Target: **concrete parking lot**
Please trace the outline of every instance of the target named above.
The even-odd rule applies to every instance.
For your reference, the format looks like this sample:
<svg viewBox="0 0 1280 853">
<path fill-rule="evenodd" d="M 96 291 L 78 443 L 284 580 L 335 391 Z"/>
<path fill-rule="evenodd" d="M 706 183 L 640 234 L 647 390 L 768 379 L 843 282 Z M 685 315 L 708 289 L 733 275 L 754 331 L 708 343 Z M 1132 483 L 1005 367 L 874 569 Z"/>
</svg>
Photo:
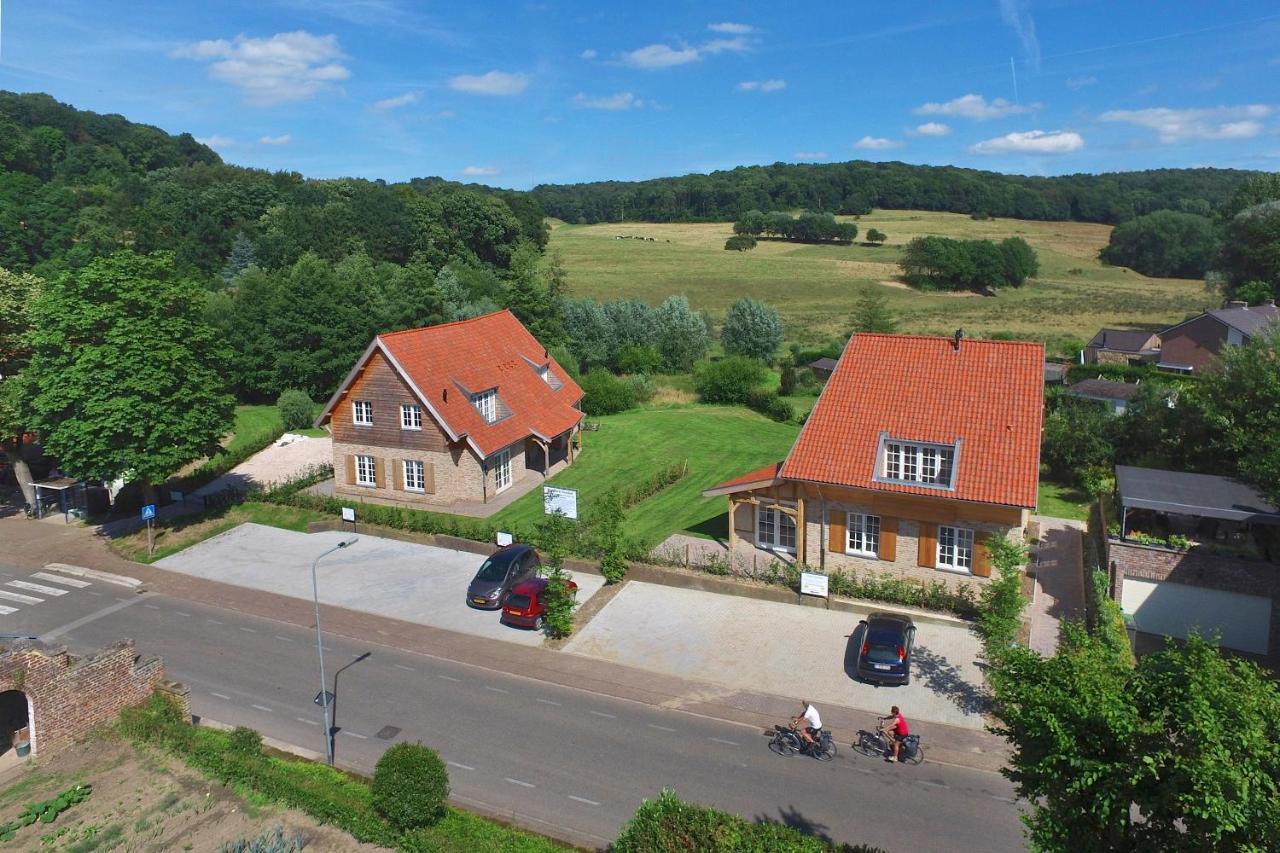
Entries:
<svg viewBox="0 0 1280 853">
<path fill-rule="evenodd" d="M 860 635 L 853 636 L 864 613 L 853 614 L 630 581 L 566 646 L 566 651 L 731 687 L 812 700 L 820 709 L 824 702 L 886 714 L 894 703 L 910 718 L 981 730 L 986 706 L 981 673 L 975 663 L 980 651 L 979 639 L 966 624 L 919 620 L 911 683 L 902 687 L 875 687 L 852 678 Z"/>
<path fill-rule="evenodd" d="M 357 544 L 329 555 L 320 562 L 317 574 L 320 600 L 327 604 L 460 632 L 529 645 L 541 644 L 542 634 L 501 625 L 498 612 L 474 610 L 465 605 L 466 588 L 484 559 L 472 553 L 357 534 Z M 255 524 L 244 524 L 155 563 L 161 568 L 234 585 L 311 600 L 311 560 L 353 534 L 337 532 L 306 534 Z M 579 586 L 578 601 L 583 604 L 604 585 L 600 576 L 581 574 L 574 577 Z"/>
</svg>

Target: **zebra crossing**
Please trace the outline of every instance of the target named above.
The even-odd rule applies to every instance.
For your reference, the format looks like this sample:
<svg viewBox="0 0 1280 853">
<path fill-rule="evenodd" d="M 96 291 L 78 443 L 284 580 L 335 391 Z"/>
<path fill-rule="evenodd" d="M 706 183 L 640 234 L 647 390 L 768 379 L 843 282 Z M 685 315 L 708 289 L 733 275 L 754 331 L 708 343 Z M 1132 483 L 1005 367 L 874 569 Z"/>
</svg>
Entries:
<svg viewBox="0 0 1280 853">
<path fill-rule="evenodd" d="M 91 582 L 50 571 L 40 571 L 32 574 L 29 580 L 9 580 L 0 587 L 0 617 L 16 613 L 21 609 L 18 605 L 35 606 L 51 598 L 60 597 L 69 593 L 92 586 Z"/>
</svg>

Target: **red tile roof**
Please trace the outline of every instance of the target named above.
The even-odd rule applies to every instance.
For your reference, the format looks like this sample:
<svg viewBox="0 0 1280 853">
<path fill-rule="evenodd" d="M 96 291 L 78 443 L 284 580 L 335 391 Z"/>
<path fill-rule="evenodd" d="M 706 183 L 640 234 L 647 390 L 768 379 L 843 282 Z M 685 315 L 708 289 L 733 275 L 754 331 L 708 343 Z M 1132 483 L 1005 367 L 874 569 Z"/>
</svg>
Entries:
<svg viewBox="0 0 1280 853">
<path fill-rule="evenodd" d="M 852 337 L 780 472 L 783 478 L 902 493 L 929 495 L 1031 508 L 1036 506 L 1043 405 L 1043 346 L 1035 343 L 962 339 L 957 352 L 951 338 L 859 333 Z M 874 481 L 881 434 L 908 441 L 953 444 L 960 438 L 954 491 Z"/>
<path fill-rule="evenodd" d="M 575 406 L 584 392 L 508 309 L 474 318 L 440 325 L 379 335 L 374 342 L 420 393 L 430 410 L 455 437 L 467 437 L 484 457 L 531 435 L 548 440 L 575 426 L 583 415 Z M 511 413 L 488 424 L 467 396 L 495 388 L 499 399 Z M 543 380 L 535 368 L 546 364 L 563 385 L 556 390 Z"/>
<path fill-rule="evenodd" d="M 703 491 L 702 495 L 707 497 L 741 491 L 746 488 L 769 484 L 778 478 L 779 471 L 782 466 L 783 462 L 776 462 L 719 484 Z"/>
</svg>

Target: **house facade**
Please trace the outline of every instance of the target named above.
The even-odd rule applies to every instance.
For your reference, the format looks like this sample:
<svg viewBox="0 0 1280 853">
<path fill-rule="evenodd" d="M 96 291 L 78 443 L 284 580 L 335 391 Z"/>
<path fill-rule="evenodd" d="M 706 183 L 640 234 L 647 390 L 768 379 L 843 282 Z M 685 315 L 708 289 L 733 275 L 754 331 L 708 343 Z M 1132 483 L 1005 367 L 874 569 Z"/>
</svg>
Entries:
<svg viewBox="0 0 1280 853">
<path fill-rule="evenodd" d="M 1146 363 L 1153 363 L 1159 359 L 1161 348 L 1161 339 L 1158 333 L 1136 330 L 1101 329 L 1086 345 L 1081 356 L 1082 363 L 1098 364 L 1138 365 Z"/>
<path fill-rule="evenodd" d="M 472 319 L 376 336 L 320 414 L 316 425 L 329 424 L 333 439 L 335 494 L 381 502 L 438 507 L 462 502 L 486 504 L 513 487 L 527 486 L 530 478 L 539 481 L 573 462 L 583 392 L 510 311 L 504 310 Z"/>
<path fill-rule="evenodd" d="M 702 494 L 729 498 L 729 550 L 734 561 L 752 560 L 761 550 L 824 571 L 888 571 L 922 580 L 940 579 L 949 584 L 991 576 L 991 557 L 985 545 L 993 536 L 1023 537 L 1036 502 L 1043 407 L 1043 346 L 1031 343 L 857 333 L 852 337 L 787 459 L 710 488 Z"/>
<path fill-rule="evenodd" d="M 1229 302 L 1226 307 L 1206 312 L 1167 329 L 1161 333 L 1161 347 L 1159 367 L 1187 372 L 1199 372 L 1215 363 L 1225 347 L 1245 344 L 1255 336 L 1280 321 L 1280 309 L 1273 303 L 1250 307 L 1244 302 Z"/>
</svg>

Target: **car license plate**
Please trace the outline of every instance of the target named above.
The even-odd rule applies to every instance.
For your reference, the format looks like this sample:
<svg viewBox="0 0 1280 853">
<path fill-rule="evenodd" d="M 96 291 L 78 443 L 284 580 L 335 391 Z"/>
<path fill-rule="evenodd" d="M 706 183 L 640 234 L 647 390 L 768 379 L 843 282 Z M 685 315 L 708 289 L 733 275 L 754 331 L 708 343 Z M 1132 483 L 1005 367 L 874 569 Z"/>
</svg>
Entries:
<svg viewBox="0 0 1280 853">
<path fill-rule="evenodd" d="M 486 604 L 488 602 L 483 598 L 478 597 L 472 599 L 473 603 L 480 605 Z"/>
<path fill-rule="evenodd" d="M 878 670 L 889 670 L 890 666 L 886 664 L 881 664 L 877 663 L 872 666 Z"/>
</svg>

